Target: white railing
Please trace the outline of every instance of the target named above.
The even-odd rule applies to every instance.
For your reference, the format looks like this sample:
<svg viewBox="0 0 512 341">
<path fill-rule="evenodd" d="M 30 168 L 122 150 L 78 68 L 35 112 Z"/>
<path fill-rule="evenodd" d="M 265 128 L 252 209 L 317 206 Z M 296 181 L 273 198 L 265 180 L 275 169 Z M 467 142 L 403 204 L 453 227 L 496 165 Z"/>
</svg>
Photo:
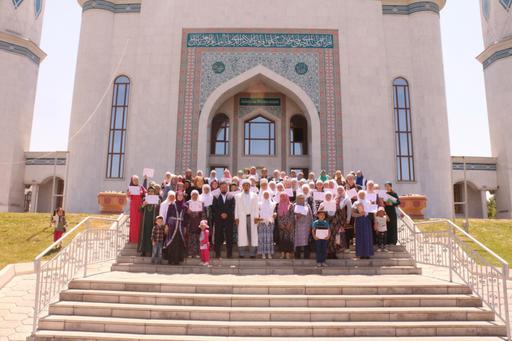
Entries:
<svg viewBox="0 0 512 341">
<path fill-rule="evenodd" d="M 34 267 L 36 275 L 35 302 L 34 306 L 33 331 L 37 331 L 38 320 L 41 314 L 58 298 L 61 291 L 66 288 L 72 279 L 87 276 L 88 266 L 107 261 L 114 260 L 127 242 L 129 230 L 129 216 L 121 214 L 115 219 L 99 217 L 88 217 L 83 220 L 37 256 L 34 261 Z M 52 259 L 44 260 L 43 258 L 56 249 L 58 245 L 66 244 Z"/>
<path fill-rule="evenodd" d="M 404 245 L 416 262 L 426 264 L 448 268 L 450 281 L 453 281 L 454 275 L 458 276 L 462 282 L 469 286 L 476 295 L 506 324 L 508 340 L 511 340 L 510 319 L 508 301 L 507 282 L 509 275 L 509 264 L 484 245 L 451 221 L 447 219 L 415 222 L 402 211 L 398 223 L 399 244 Z M 421 230 L 419 226 L 426 227 Z"/>
</svg>

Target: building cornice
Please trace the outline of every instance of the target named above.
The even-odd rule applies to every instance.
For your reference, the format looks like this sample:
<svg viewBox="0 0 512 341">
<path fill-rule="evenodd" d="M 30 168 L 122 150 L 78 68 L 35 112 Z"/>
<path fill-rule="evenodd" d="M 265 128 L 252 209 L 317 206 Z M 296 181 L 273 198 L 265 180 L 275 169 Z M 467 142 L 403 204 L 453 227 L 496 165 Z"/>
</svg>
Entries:
<svg viewBox="0 0 512 341">
<path fill-rule="evenodd" d="M 383 14 L 398 15 L 409 15 L 414 13 L 427 11 L 430 12 L 439 13 L 445 5 L 446 0 L 431 0 L 427 1 L 423 0 L 379 0 L 382 2 Z"/>
<path fill-rule="evenodd" d="M 104 10 L 109 11 L 115 13 L 140 13 L 142 0 L 82 0 L 78 0 L 83 12 L 95 9 L 100 10 Z"/>
<path fill-rule="evenodd" d="M 486 48 L 486 50 L 481 53 L 477 58 L 482 64 L 484 69 L 486 68 L 496 61 L 508 57 L 512 57 L 512 37 L 509 37 L 501 41 L 493 44 Z"/>
<path fill-rule="evenodd" d="M 46 57 L 46 53 L 40 49 L 38 45 L 31 40 L 9 33 L 0 30 L 0 50 L 4 50 L 13 53 L 25 56 L 26 57 L 36 64 L 39 65 L 42 60 Z"/>
</svg>

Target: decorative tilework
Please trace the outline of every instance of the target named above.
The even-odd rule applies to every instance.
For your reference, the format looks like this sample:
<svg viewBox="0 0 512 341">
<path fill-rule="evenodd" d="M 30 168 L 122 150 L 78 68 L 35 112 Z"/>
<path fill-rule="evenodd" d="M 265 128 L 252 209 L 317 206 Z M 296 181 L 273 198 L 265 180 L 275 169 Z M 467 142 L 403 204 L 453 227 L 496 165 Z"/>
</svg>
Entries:
<svg viewBox="0 0 512 341">
<path fill-rule="evenodd" d="M 319 110 L 319 97 L 318 54 L 313 52 L 263 52 L 259 50 L 252 52 L 205 52 L 202 57 L 201 98 L 200 103 L 202 107 L 210 94 L 220 85 L 233 78 L 258 65 L 262 65 L 297 84 L 310 96 Z M 309 66 L 309 72 L 305 75 L 300 75 L 295 72 L 295 65 L 305 61 Z M 226 66 L 226 70 L 221 74 L 217 74 L 212 70 L 211 65 L 218 61 L 222 61 Z"/>
<path fill-rule="evenodd" d="M 103 0 L 88 0 L 83 4 L 82 9 L 83 12 L 94 9 L 106 10 L 115 13 L 139 13 L 141 10 L 141 4 L 134 3 L 128 4 L 116 4 L 109 1 Z"/>
<path fill-rule="evenodd" d="M 483 64 L 483 68 L 485 69 L 491 65 L 493 63 L 501 59 L 509 57 L 512 57 L 512 48 L 502 50 L 498 51 L 493 54 L 482 63 Z"/>
<path fill-rule="evenodd" d="M 31 60 L 33 62 L 38 65 L 40 64 L 40 58 L 27 48 L 25 47 L 14 44 L 4 41 L 0 41 L 0 50 L 4 50 L 13 53 L 19 54 L 25 56 Z"/>
<path fill-rule="evenodd" d="M 489 171 L 496 171 L 497 169 L 497 165 L 495 164 L 490 164 L 470 163 L 466 163 L 466 170 L 470 170 Z M 455 170 L 464 170 L 464 164 L 462 163 L 453 163 L 452 165 L 452 169 Z"/>
<path fill-rule="evenodd" d="M 257 110 L 261 109 L 277 117 L 281 117 L 282 115 L 282 107 L 280 106 L 267 106 L 261 105 L 263 106 L 240 106 L 238 114 L 239 117 L 243 117 Z"/>
<path fill-rule="evenodd" d="M 418 12 L 427 11 L 438 13 L 440 12 L 439 6 L 435 3 L 431 1 L 425 1 L 421 2 L 417 2 L 407 5 L 382 5 L 383 10 L 383 14 L 408 15 Z"/>
<path fill-rule="evenodd" d="M 198 144 L 198 124 L 203 104 L 211 93 L 220 85 L 258 65 L 262 65 L 301 87 L 312 100 L 318 111 L 320 122 L 321 164 L 313 167 L 324 168 L 330 172 L 343 167 L 340 74 L 340 67 L 338 47 L 338 32 L 326 30 L 278 30 L 274 32 L 256 33 L 239 33 L 240 30 L 219 29 L 215 30 L 185 30 L 183 32 L 178 115 L 176 139 L 181 142 L 176 145 L 176 171 L 181 172 L 187 168 L 195 169 L 197 165 Z M 313 42 L 304 42 L 287 45 L 276 39 L 249 43 L 246 38 L 252 37 L 281 37 L 289 35 L 296 37 L 314 37 L 318 35 L 328 36 L 328 43 L 320 44 Z M 299 63 L 307 64 L 308 72 L 303 75 L 296 73 L 295 66 Z M 222 62 L 225 66 L 224 72 L 216 74 L 211 66 L 217 62 Z M 228 40 L 218 41 L 219 30 L 227 34 Z M 263 110 L 269 111 L 271 107 L 264 107 Z"/>
<path fill-rule="evenodd" d="M 217 61 L 212 66 L 212 71 L 217 74 L 223 73 L 225 70 L 225 64 L 223 62 Z"/>
<path fill-rule="evenodd" d="M 262 48 L 334 48 L 333 34 L 299 34 L 277 33 L 250 33 L 234 32 L 230 33 L 224 32 L 213 32 L 211 33 L 189 33 L 187 36 L 187 47 L 214 47 L 237 48 L 243 47 Z"/>
<path fill-rule="evenodd" d="M 297 74 L 302 75 L 306 74 L 308 71 L 308 65 L 306 63 L 300 62 L 295 65 L 295 71 Z"/>
</svg>

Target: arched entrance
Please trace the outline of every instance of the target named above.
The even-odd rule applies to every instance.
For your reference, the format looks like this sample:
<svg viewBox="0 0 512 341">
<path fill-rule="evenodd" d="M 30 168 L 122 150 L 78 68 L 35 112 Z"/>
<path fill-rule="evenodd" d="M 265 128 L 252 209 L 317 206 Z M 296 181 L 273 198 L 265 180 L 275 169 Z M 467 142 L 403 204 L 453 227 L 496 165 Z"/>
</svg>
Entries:
<svg viewBox="0 0 512 341">
<path fill-rule="evenodd" d="M 216 88 L 208 98 L 204 105 L 199 118 L 199 132 L 209 132 L 198 134 L 198 169 L 204 169 L 228 167 L 232 169 L 239 169 L 253 165 L 283 169 L 306 169 L 318 172 L 321 167 L 321 135 L 319 115 L 312 100 L 299 86 L 262 65 L 258 65 Z M 302 119 L 302 127 L 298 126 Z"/>
</svg>

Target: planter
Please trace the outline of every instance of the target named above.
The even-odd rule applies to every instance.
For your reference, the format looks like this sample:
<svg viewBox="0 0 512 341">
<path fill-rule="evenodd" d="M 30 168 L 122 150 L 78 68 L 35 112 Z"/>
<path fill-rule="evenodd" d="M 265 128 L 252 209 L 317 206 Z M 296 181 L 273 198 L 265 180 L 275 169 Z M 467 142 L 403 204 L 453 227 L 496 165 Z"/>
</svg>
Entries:
<svg viewBox="0 0 512 341">
<path fill-rule="evenodd" d="M 406 195 L 400 196 L 400 206 L 403 211 L 413 219 L 424 219 L 424 215 L 423 211 L 427 206 L 427 197 L 423 195 L 415 194 L 410 194 Z"/>
<path fill-rule="evenodd" d="M 127 201 L 126 193 L 114 192 L 100 192 L 97 197 L 101 213 L 110 213 L 110 214 L 114 213 L 119 214 L 124 212 L 124 207 Z"/>
</svg>

